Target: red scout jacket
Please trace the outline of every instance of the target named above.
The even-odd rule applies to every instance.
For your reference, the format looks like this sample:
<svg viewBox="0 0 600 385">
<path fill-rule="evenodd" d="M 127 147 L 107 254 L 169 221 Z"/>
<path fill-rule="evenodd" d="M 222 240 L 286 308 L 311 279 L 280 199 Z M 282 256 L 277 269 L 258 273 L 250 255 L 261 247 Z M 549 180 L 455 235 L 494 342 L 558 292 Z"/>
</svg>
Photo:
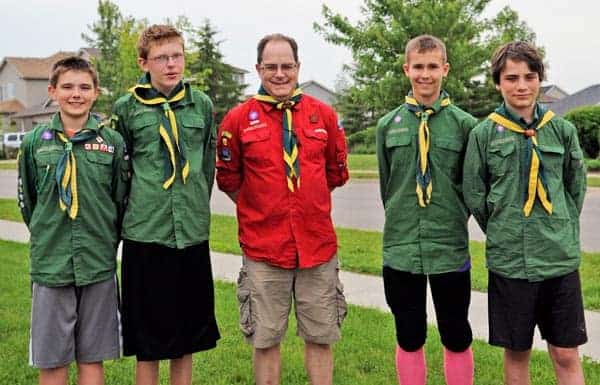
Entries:
<svg viewBox="0 0 600 385">
<path fill-rule="evenodd" d="M 287 187 L 282 140 L 282 122 L 283 112 L 270 104 L 251 99 L 229 111 L 219 129 L 217 148 L 217 182 L 220 189 L 225 192 L 239 191 L 237 202 L 237 212 L 239 227 L 239 241 L 244 254 L 250 258 L 284 268 L 309 268 L 329 261 L 337 252 L 337 242 L 331 218 L 331 197 L 330 190 L 345 183 L 348 179 L 346 143 L 343 128 L 338 126 L 336 113 L 330 107 L 305 93 L 293 110 L 293 127 L 298 141 L 300 185 L 293 193 Z"/>
</svg>

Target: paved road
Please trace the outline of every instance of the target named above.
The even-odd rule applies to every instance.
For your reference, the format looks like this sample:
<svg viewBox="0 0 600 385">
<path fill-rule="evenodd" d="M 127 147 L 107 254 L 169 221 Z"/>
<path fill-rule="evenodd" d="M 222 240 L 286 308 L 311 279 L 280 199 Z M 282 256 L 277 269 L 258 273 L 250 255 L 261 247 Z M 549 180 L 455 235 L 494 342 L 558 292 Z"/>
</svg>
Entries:
<svg viewBox="0 0 600 385">
<path fill-rule="evenodd" d="M 335 190 L 333 194 L 333 218 L 336 226 L 369 230 L 382 231 L 384 220 L 383 208 L 380 201 L 378 181 L 369 180 L 358 180 L 351 182 L 347 185 Z M 583 249 L 587 251 L 600 251 L 600 208 L 600 188 L 590 188 L 587 193 L 581 220 L 581 234 Z M 235 207 L 228 197 L 215 187 L 211 204 L 213 212 L 222 214 L 235 215 Z M 16 172 L 12 170 L 0 170 L 0 197 L 16 197 Z M 482 240 L 486 238 L 475 222 L 471 219 L 469 226 L 471 238 L 477 240 Z"/>
</svg>

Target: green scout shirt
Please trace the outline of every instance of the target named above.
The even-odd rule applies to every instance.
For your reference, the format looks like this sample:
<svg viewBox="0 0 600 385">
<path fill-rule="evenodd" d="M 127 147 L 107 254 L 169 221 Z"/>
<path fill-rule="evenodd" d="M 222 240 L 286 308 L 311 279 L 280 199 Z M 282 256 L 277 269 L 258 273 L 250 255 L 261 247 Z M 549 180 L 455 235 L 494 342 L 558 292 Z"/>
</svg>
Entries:
<svg viewBox="0 0 600 385">
<path fill-rule="evenodd" d="M 210 220 L 209 202 L 213 184 L 216 155 L 215 150 L 215 139 L 216 135 L 213 117 L 213 107 L 209 98 L 203 93 L 185 84 L 186 90 L 185 98 L 173 107 L 179 132 L 186 147 L 186 154 L 190 167 L 190 173 L 184 185 L 179 167 L 176 179 L 171 187 L 164 189 L 162 185 L 166 178 L 164 171 L 164 157 L 159 130 L 163 109 L 161 105 L 150 106 L 142 104 L 130 94 L 121 97 L 114 106 L 115 128 L 124 136 L 132 162 L 132 170 L 130 196 L 123 223 L 122 238 L 141 242 L 161 244 L 168 247 L 180 249 L 208 240 Z"/>
<path fill-rule="evenodd" d="M 58 112 L 50 122 L 41 124 L 23 138 L 18 162 L 19 178 L 19 204 L 23 218 L 31 233 L 30 240 L 31 274 L 33 282 L 50 287 L 70 285 L 82 286 L 109 279 L 115 274 L 119 228 L 124 208 L 127 186 L 128 163 L 124 158 L 125 145 L 120 134 L 109 128 L 100 128 L 94 118 L 90 117 L 84 127 L 97 133 L 93 138 L 81 143 L 74 144 L 72 150 L 76 159 L 79 208 L 77 216 L 71 221 L 66 212 L 60 209 L 56 177 L 57 162 L 64 152 L 65 145 L 56 135 L 64 130 Z"/>
<path fill-rule="evenodd" d="M 429 118 L 428 125 L 430 129 L 431 145 L 429 151 L 429 161 L 432 179 L 432 194 L 430 204 L 426 207 L 419 207 L 416 192 L 416 168 L 418 145 L 417 135 L 420 119 L 403 104 L 380 119 L 377 126 L 376 143 L 379 168 L 381 196 L 385 210 L 385 221 L 383 239 L 383 264 L 394 269 L 419 274 L 433 274 L 454 271 L 469 267 L 468 234 L 467 223 L 468 211 L 463 201 L 462 186 L 462 164 L 469 132 L 476 124 L 476 119 L 456 106 L 451 104 Z M 433 104 L 438 110 L 441 98 Z"/>
<path fill-rule="evenodd" d="M 582 209 L 586 186 L 585 166 L 575 127 L 562 118 L 555 117 L 536 134 L 543 167 L 554 212 L 549 216 L 536 197 L 531 215 L 527 218 L 523 212 L 528 174 L 528 170 L 524 170 L 526 139 L 524 135 L 511 131 L 486 118 L 471 132 L 464 167 L 464 190 L 467 204 L 482 229 L 487 234 L 486 249 L 487 266 L 491 271 L 506 277 L 539 281 L 569 273 L 577 269 L 580 262 L 579 215 Z M 497 112 L 527 129 L 524 122 L 505 108 L 500 108 Z M 543 114 L 538 104 L 532 127 Z"/>
</svg>

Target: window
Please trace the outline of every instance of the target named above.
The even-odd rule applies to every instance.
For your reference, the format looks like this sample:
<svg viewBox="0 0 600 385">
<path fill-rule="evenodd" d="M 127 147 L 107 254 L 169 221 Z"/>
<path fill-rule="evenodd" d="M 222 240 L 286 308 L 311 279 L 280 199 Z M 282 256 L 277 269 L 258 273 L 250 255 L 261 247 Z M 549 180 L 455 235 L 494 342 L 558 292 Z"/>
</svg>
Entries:
<svg viewBox="0 0 600 385">
<path fill-rule="evenodd" d="M 14 99 L 16 91 L 15 93 L 16 88 L 14 83 L 7 83 L 0 86 L 0 100 L 5 100 Z"/>
</svg>

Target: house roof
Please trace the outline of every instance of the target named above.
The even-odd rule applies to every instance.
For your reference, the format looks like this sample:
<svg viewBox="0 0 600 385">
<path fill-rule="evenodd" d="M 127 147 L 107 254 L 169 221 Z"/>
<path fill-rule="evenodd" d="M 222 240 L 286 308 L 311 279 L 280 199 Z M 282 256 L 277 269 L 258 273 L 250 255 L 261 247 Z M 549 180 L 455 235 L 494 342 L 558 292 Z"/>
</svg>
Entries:
<svg viewBox="0 0 600 385">
<path fill-rule="evenodd" d="M 596 84 L 583 89 L 575 93 L 565 97 L 552 103 L 551 108 L 555 113 L 562 116 L 571 110 L 578 107 L 594 105 L 600 104 L 600 84 Z"/>
<path fill-rule="evenodd" d="M 19 112 L 24 109 L 24 106 L 19 100 L 15 99 L 9 99 L 11 100 L 7 100 L 0 102 L 0 114 L 10 114 L 14 113 Z"/>
<path fill-rule="evenodd" d="M 0 64 L 0 70 L 8 63 L 14 66 L 19 74 L 24 79 L 33 79 L 48 80 L 52 65 L 56 62 L 67 57 L 76 55 L 76 52 L 66 52 L 60 51 L 50 56 L 45 58 L 21 57 L 5 57 Z"/>
<path fill-rule="evenodd" d="M 559 87 L 553 84 L 540 87 L 539 97 L 538 100 L 542 103 L 552 103 L 565 97 L 569 95 L 568 93 Z"/>
<path fill-rule="evenodd" d="M 327 92 L 333 95 L 337 95 L 337 93 L 329 88 L 314 80 L 310 80 L 300 84 L 300 88 L 306 88 L 312 85 L 316 86 L 321 88 Z"/>
<path fill-rule="evenodd" d="M 46 115 L 53 114 L 59 111 L 59 107 L 57 103 L 49 99 L 42 104 L 36 105 L 25 109 L 11 116 L 12 119 L 16 118 L 20 119 L 25 118 L 42 115 Z"/>
<path fill-rule="evenodd" d="M 239 67 L 234 66 L 230 64 L 225 64 L 228 66 L 233 70 L 233 72 L 241 74 L 245 74 L 249 73 L 249 71 L 241 68 Z"/>
</svg>

